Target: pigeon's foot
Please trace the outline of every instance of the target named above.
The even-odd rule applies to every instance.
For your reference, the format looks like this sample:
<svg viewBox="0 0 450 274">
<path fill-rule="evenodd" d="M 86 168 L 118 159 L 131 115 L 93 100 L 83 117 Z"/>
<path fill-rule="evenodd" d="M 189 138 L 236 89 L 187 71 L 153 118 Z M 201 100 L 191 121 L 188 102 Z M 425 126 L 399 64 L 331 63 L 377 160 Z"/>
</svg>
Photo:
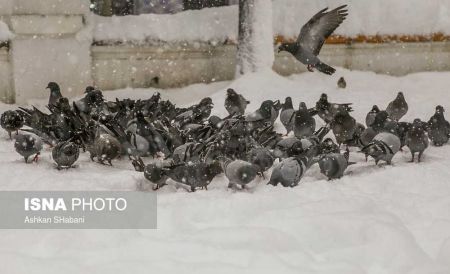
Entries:
<svg viewBox="0 0 450 274">
<path fill-rule="evenodd" d="M 32 161 L 36 162 L 37 163 L 38 162 L 40 153 L 38 152 L 34 157 Z"/>
<path fill-rule="evenodd" d="M 315 68 L 311 65 L 307 65 L 307 70 L 310 72 L 314 72 L 313 68 Z"/>
</svg>

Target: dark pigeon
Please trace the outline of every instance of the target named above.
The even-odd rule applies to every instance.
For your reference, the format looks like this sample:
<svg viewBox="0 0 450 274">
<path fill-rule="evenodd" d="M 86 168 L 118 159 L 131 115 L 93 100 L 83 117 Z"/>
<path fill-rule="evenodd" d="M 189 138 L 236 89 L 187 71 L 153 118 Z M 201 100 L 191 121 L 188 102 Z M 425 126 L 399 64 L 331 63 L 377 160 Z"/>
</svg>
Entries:
<svg viewBox="0 0 450 274">
<path fill-rule="evenodd" d="M 418 162 L 421 162 L 421 157 L 425 149 L 428 147 L 429 143 L 428 137 L 425 130 L 426 124 L 419 119 L 415 119 L 412 124 L 412 127 L 408 131 L 406 135 L 406 140 L 405 144 L 410 150 L 412 157 L 411 162 L 414 162 L 414 157 L 415 153 L 418 153 Z"/>
<path fill-rule="evenodd" d="M 167 184 L 167 179 L 169 179 L 169 177 L 165 174 L 163 169 L 163 165 L 161 161 L 156 161 L 158 162 L 151 163 L 146 166 L 145 167 L 144 172 L 144 176 L 146 179 L 154 184 L 153 190 L 157 190 Z"/>
<path fill-rule="evenodd" d="M 396 98 L 391 102 L 389 104 L 386 109 L 387 114 L 388 112 L 389 117 L 393 119 L 394 121 L 398 121 L 407 113 L 408 109 L 408 105 L 406 101 L 402 92 L 399 92 Z"/>
<path fill-rule="evenodd" d="M 244 115 L 247 106 L 250 102 L 244 98 L 241 94 L 236 93 L 236 91 L 230 88 L 228 89 L 227 90 L 227 96 L 225 100 L 225 107 L 229 114 L 230 115 Z"/>
<path fill-rule="evenodd" d="M 316 103 L 316 110 L 320 118 L 327 124 L 331 122 L 338 111 L 344 110 L 348 112 L 352 111 L 351 105 L 353 104 L 349 103 L 340 104 L 336 103 L 329 103 L 327 94 L 323 93 L 324 94 L 321 94 L 320 98 Z"/>
<path fill-rule="evenodd" d="M 164 169 L 164 172 L 168 177 L 177 182 L 189 186 L 191 191 L 194 192 L 198 188 L 206 189 L 209 184 L 218 174 L 222 173 L 222 169 L 220 164 L 218 161 L 214 161 L 210 163 L 199 162 L 195 163 L 188 163 L 179 165 L 175 165 Z"/>
<path fill-rule="evenodd" d="M 24 119 L 17 111 L 9 110 L 2 113 L 0 120 L 1 127 L 7 131 L 9 135 L 9 136 L 11 140 L 11 132 L 17 131 L 16 132 L 16 134 L 18 134 L 18 130 L 24 125 Z"/>
<path fill-rule="evenodd" d="M 90 153 L 90 157 L 93 161 L 95 156 L 100 164 L 104 164 L 105 161 L 112 166 L 112 160 L 118 158 L 121 153 L 121 145 L 119 141 L 113 136 L 107 133 L 99 133 L 95 138 L 94 142 L 85 146 Z"/>
<path fill-rule="evenodd" d="M 328 12 L 327 13 L 328 7 L 320 11 L 309 20 L 302 28 L 296 42 L 280 44 L 279 51 L 286 51 L 292 54 L 297 60 L 306 65 L 309 71 L 313 71 L 313 67 L 326 74 L 331 75 L 335 72 L 335 69 L 324 63 L 317 57 L 325 41 L 346 18 L 348 14 L 346 9 L 347 5 L 344 5 Z"/>
<path fill-rule="evenodd" d="M 275 111 L 273 107 L 274 102 L 270 100 L 265 100 L 267 101 L 262 102 L 260 108 L 246 116 L 245 120 L 248 124 L 249 130 L 252 131 L 256 129 L 257 128 L 273 124 L 272 121 L 274 114 Z"/>
<path fill-rule="evenodd" d="M 339 110 L 336 114 L 333 120 L 331 121 L 330 126 L 336 138 L 338 145 L 349 142 L 354 139 L 355 133 L 356 128 L 357 130 L 357 124 L 355 119 L 345 110 Z"/>
<path fill-rule="evenodd" d="M 342 89 L 345 89 L 347 85 L 346 81 L 345 81 L 344 77 L 340 77 L 337 83 L 337 86 Z"/>
<path fill-rule="evenodd" d="M 14 145 L 15 149 L 18 153 L 24 157 L 26 163 L 28 163 L 28 158 L 33 155 L 35 155 L 33 159 L 33 161 L 37 162 L 38 161 L 38 157 L 40 154 L 41 149 L 42 151 L 43 146 L 41 138 L 35 135 L 29 134 L 17 134 L 19 135 L 15 136 L 15 141 Z"/>
<path fill-rule="evenodd" d="M 441 146 L 447 143 L 449 139 L 450 133 L 450 123 L 445 119 L 444 114 L 445 109 L 441 106 L 439 104 L 436 108 L 435 114 L 429 119 L 427 127 L 428 135 L 434 146 Z"/>
<path fill-rule="evenodd" d="M 268 169 L 272 167 L 275 159 L 273 155 L 270 151 L 269 149 L 262 147 L 257 147 L 250 150 L 247 156 L 247 161 L 251 163 L 257 167 L 258 174 L 264 177 L 264 172 L 268 170 Z"/>
<path fill-rule="evenodd" d="M 311 115 L 304 102 L 301 102 L 299 106 L 299 110 L 296 111 L 294 115 L 294 135 L 298 138 L 308 137 L 312 135 L 314 132 L 316 127 L 316 123 L 314 118 Z"/>
<path fill-rule="evenodd" d="M 59 85 L 58 84 L 54 82 L 50 82 L 46 88 L 49 89 L 50 89 L 50 93 L 48 105 L 56 105 L 57 102 L 62 96 Z"/>
<path fill-rule="evenodd" d="M 370 127 L 375 120 L 375 118 L 378 112 L 380 112 L 380 110 L 377 105 L 373 105 L 373 106 L 371 110 L 366 116 L 365 122 L 367 127 Z"/>
<path fill-rule="evenodd" d="M 74 143 L 70 141 L 63 141 L 65 142 L 61 142 L 54 147 L 52 151 L 52 157 L 55 162 L 56 162 L 58 170 L 59 169 L 63 169 L 72 167 L 74 163 L 78 160 L 79 156 L 79 146 Z"/>
<path fill-rule="evenodd" d="M 287 135 L 293 130 L 294 124 L 294 115 L 295 111 L 293 107 L 292 98 L 290 97 L 285 97 L 285 102 L 282 106 L 282 108 L 280 114 L 280 120 L 286 130 L 286 135 Z"/>
</svg>

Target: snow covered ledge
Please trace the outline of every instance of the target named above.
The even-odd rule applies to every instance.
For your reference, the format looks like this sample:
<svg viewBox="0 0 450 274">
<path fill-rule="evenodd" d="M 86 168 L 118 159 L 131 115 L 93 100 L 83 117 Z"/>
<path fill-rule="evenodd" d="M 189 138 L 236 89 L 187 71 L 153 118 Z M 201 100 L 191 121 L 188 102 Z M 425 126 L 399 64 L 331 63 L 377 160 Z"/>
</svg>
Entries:
<svg viewBox="0 0 450 274">
<path fill-rule="evenodd" d="M 49 95 L 45 88 L 50 79 L 61 84 L 64 94 L 70 97 L 82 93 L 86 85 L 91 84 L 91 69 L 90 48 L 92 37 L 88 23 L 90 14 L 89 9 L 90 0 L 73 0 L 69 1 L 51 0 L 30 1 L 26 0 L 0 0 L 0 6 L 4 7 L 0 12 L 0 16 L 8 25 L 14 36 L 10 41 L 9 59 L 11 68 L 11 82 L 10 87 L 12 91 L 8 92 L 7 102 L 25 103 L 29 98 L 45 98 Z"/>
</svg>

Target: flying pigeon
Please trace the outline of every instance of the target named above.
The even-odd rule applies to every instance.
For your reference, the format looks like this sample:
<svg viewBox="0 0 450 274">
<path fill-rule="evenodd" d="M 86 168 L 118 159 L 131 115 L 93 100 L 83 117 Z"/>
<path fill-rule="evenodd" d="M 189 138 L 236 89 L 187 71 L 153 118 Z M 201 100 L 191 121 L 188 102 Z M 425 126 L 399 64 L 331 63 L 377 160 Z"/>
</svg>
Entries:
<svg viewBox="0 0 450 274">
<path fill-rule="evenodd" d="M 52 157 L 54 161 L 55 161 L 57 165 L 57 169 L 64 169 L 72 167 L 74 163 L 78 160 L 79 154 L 79 146 L 74 143 L 70 141 L 63 141 L 58 144 L 53 148 L 52 153 Z"/>
<path fill-rule="evenodd" d="M 427 128 L 428 135 L 432 142 L 436 146 L 441 146 L 447 143 L 449 139 L 450 133 L 450 123 L 445 119 L 444 114 L 445 109 L 441 106 L 439 104 L 436 108 L 435 114 L 429 119 Z"/>
<path fill-rule="evenodd" d="M 286 51 L 292 54 L 297 60 L 306 65 L 308 70 L 313 72 L 313 67 L 322 72 L 331 76 L 335 71 L 335 69 L 324 63 L 317 57 L 325 41 L 339 26 L 346 18 L 348 10 L 346 9 L 347 5 L 342 5 L 333 10 L 327 12 L 328 8 L 326 8 L 320 11 L 309 20 L 302 28 L 296 42 L 280 44 L 279 51 Z"/>
<path fill-rule="evenodd" d="M 241 94 L 236 93 L 236 91 L 230 88 L 228 89 L 227 90 L 227 96 L 224 103 L 226 109 L 231 116 L 236 114 L 240 115 L 244 115 L 246 107 L 250 102 L 244 98 Z"/>
<path fill-rule="evenodd" d="M 389 104 L 386 109 L 386 111 L 390 117 L 391 118 L 395 121 L 398 121 L 407 113 L 408 109 L 408 105 L 406 101 L 402 92 L 398 92 L 397 97 L 391 102 Z"/>
<path fill-rule="evenodd" d="M 9 136 L 11 140 L 11 132 L 16 131 L 16 134 L 18 134 L 18 130 L 24 125 L 24 120 L 22 116 L 17 112 L 12 110 L 9 110 L 2 113 L 0 120 L 1 127 L 7 131 L 9 135 Z"/>
<path fill-rule="evenodd" d="M 33 159 L 33 161 L 37 162 L 38 161 L 38 157 L 40 154 L 41 149 L 42 151 L 43 146 L 41 138 L 33 134 L 17 134 L 19 135 L 15 136 L 15 141 L 14 145 L 15 149 L 18 153 L 24 157 L 25 161 L 25 163 L 28 163 L 28 158 L 33 155 L 35 155 Z"/>
<path fill-rule="evenodd" d="M 429 143 L 428 137 L 425 130 L 426 123 L 423 122 L 419 119 L 415 119 L 412 124 L 412 127 L 408 131 L 406 135 L 406 139 L 405 144 L 410 150 L 412 157 L 411 162 L 414 162 L 414 157 L 415 153 L 418 153 L 418 162 L 421 162 L 421 157 L 425 149 L 428 147 Z"/>
</svg>

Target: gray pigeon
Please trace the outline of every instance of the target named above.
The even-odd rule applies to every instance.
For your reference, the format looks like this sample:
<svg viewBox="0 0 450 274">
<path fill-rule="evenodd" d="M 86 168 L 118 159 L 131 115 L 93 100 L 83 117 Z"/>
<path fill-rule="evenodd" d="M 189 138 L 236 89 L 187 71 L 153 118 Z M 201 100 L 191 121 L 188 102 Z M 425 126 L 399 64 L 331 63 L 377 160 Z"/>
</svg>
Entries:
<svg viewBox="0 0 450 274">
<path fill-rule="evenodd" d="M 345 154 L 337 153 L 332 153 L 321 156 L 318 162 L 322 174 L 324 174 L 329 180 L 334 179 L 338 179 L 342 177 L 344 172 L 349 165 L 348 161 L 349 157 L 349 151 L 347 150 Z"/>
<path fill-rule="evenodd" d="M 281 140 L 277 143 L 273 151 L 273 152 L 274 157 L 281 159 L 286 159 L 284 158 L 292 157 L 298 155 L 303 151 L 302 147 L 302 143 L 301 140 L 295 137 L 289 137 Z"/>
<path fill-rule="evenodd" d="M 294 117 L 294 134 L 297 138 L 301 138 L 311 136 L 314 132 L 316 127 L 316 123 L 314 118 L 311 115 L 307 108 L 305 103 L 301 102 L 299 106 L 299 110 L 295 112 Z"/>
<path fill-rule="evenodd" d="M 397 97 L 391 102 L 389 104 L 386 109 L 387 114 L 388 112 L 389 117 L 393 119 L 394 121 L 398 121 L 407 113 L 408 109 L 408 105 L 406 101 L 402 92 L 398 92 Z"/>
<path fill-rule="evenodd" d="M 105 133 L 101 133 L 96 136 L 94 141 L 92 145 L 88 145 L 86 148 L 90 153 L 90 157 L 92 161 L 96 157 L 98 161 L 103 165 L 105 161 L 112 166 L 112 160 L 118 158 L 121 154 L 121 145 L 119 141 L 113 136 L 109 134 Z"/>
<path fill-rule="evenodd" d="M 248 131 L 252 131 L 258 128 L 263 127 L 269 124 L 271 125 L 273 124 L 272 120 L 274 115 L 275 115 L 274 102 L 270 100 L 267 100 L 263 102 L 262 103 L 259 109 L 258 109 L 252 113 L 248 114 L 245 119 L 248 125 Z"/>
<path fill-rule="evenodd" d="M 345 81 L 344 77 L 340 77 L 337 83 L 337 86 L 342 89 L 345 89 L 347 85 L 346 81 Z"/>
<path fill-rule="evenodd" d="M 297 60 L 306 65 L 309 71 L 313 71 L 313 67 L 326 74 L 331 75 L 335 72 L 335 69 L 324 63 L 317 57 L 325 41 L 346 18 L 348 10 L 346 10 L 347 5 L 344 5 L 328 12 L 327 13 L 328 7 L 320 11 L 309 20 L 302 28 L 296 42 L 280 44 L 279 51 L 286 51 L 292 54 Z"/>
<path fill-rule="evenodd" d="M 373 105 L 372 109 L 371 110 L 366 116 L 365 122 L 367 127 L 370 127 L 373 123 L 375 120 L 376 115 L 380 112 L 380 110 L 377 105 Z"/>
<path fill-rule="evenodd" d="M 18 130 L 24 125 L 24 120 L 22 116 L 17 112 L 12 110 L 9 110 L 2 113 L 0 120 L 1 127 L 7 131 L 9 135 L 9 136 L 11 140 L 11 132 L 16 131 L 16 134 L 18 134 Z"/>
<path fill-rule="evenodd" d="M 450 123 L 445 119 L 444 114 L 445 109 L 441 106 L 439 104 L 436 108 L 435 114 L 429 119 L 428 124 L 428 135 L 430 139 L 435 146 L 441 146 L 447 143 L 449 139 L 450 133 Z"/>
<path fill-rule="evenodd" d="M 224 162 L 223 167 L 225 175 L 228 179 L 229 183 L 228 187 L 231 188 L 237 186 L 235 185 L 239 185 L 244 189 L 246 185 L 254 180 L 258 171 L 256 166 L 250 163 L 242 160 L 236 160 L 232 161 L 228 160 Z"/>
<path fill-rule="evenodd" d="M 401 143 L 399 137 L 391 133 L 387 132 L 378 133 L 368 145 L 362 148 L 361 152 L 365 153 L 367 158 L 368 155 L 374 158 L 377 165 L 380 160 L 384 160 L 387 164 L 391 164 L 392 159 L 396 153 L 400 150 Z"/>
<path fill-rule="evenodd" d="M 333 120 L 331 121 L 330 126 L 336 138 L 338 145 L 345 143 L 354 139 L 355 131 L 357 127 L 356 120 L 345 110 L 339 110 L 336 114 Z"/>
<path fill-rule="evenodd" d="M 47 103 L 51 106 L 55 106 L 56 105 L 58 101 L 62 96 L 59 85 L 58 84 L 54 82 L 50 82 L 46 88 L 51 90 L 50 91 L 49 102 Z"/>
<path fill-rule="evenodd" d="M 52 157 L 55 162 L 56 162 L 58 170 L 59 169 L 70 168 L 78 160 L 79 156 L 79 147 L 74 143 L 70 141 L 59 142 L 53 149 L 52 152 Z"/>
<path fill-rule="evenodd" d="M 419 119 L 415 119 L 412 124 L 412 126 L 408 131 L 406 135 L 406 139 L 405 144 L 410 150 L 412 157 L 411 162 L 414 162 L 414 157 L 415 153 L 418 153 L 418 162 L 420 162 L 422 154 L 423 154 L 424 150 L 428 147 L 429 143 L 428 137 L 426 133 L 425 128 L 426 124 Z"/>
<path fill-rule="evenodd" d="M 284 187 L 293 187 L 297 186 L 306 171 L 309 166 L 309 160 L 305 157 L 291 157 L 285 159 L 279 163 L 275 165 L 272 172 L 271 177 L 268 183 L 276 187 L 280 182 Z"/>
<path fill-rule="evenodd" d="M 268 169 L 272 167 L 275 159 L 273 155 L 269 150 L 269 149 L 262 147 L 257 147 L 252 149 L 251 149 L 247 156 L 247 160 L 251 163 L 257 167 L 258 174 L 264 177 L 264 172 L 268 170 Z"/>
<path fill-rule="evenodd" d="M 164 173 L 163 168 L 162 161 L 157 161 L 159 162 L 150 163 L 149 165 L 145 166 L 144 172 L 144 176 L 146 179 L 154 184 L 153 190 L 155 191 L 167 184 L 166 182 L 169 177 Z"/>
<path fill-rule="evenodd" d="M 201 162 L 176 165 L 172 167 L 164 168 L 163 170 L 166 175 L 173 180 L 179 183 L 190 186 L 191 191 L 194 192 L 198 188 L 205 188 L 207 191 L 207 187 L 212 180 L 219 174 L 223 172 L 221 165 L 218 161 L 212 161 L 211 163 L 207 163 Z"/>
<path fill-rule="evenodd" d="M 17 134 L 19 135 L 15 136 L 15 141 L 14 145 L 15 149 L 18 153 L 24 157 L 26 163 L 28 163 L 28 158 L 33 155 L 35 155 L 34 159 L 32 160 L 36 162 L 38 161 L 38 157 L 43 147 L 43 144 L 41 138 L 35 135 L 29 134 Z"/>
<path fill-rule="evenodd" d="M 287 135 L 293 130 L 294 124 L 294 116 L 295 110 L 294 110 L 291 97 L 285 97 L 285 102 L 282 106 L 281 112 L 280 115 L 280 120 L 283 125 L 286 129 L 286 135 Z"/>
<path fill-rule="evenodd" d="M 225 107 L 228 112 L 231 116 L 236 114 L 239 115 L 244 115 L 246 107 L 250 102 L 244 98 L 241 94 L 236 93 L 236 91 L 230 88 L 228 89 L 227 90 L 227 96 L 225 100 Z"/>
</svg>

